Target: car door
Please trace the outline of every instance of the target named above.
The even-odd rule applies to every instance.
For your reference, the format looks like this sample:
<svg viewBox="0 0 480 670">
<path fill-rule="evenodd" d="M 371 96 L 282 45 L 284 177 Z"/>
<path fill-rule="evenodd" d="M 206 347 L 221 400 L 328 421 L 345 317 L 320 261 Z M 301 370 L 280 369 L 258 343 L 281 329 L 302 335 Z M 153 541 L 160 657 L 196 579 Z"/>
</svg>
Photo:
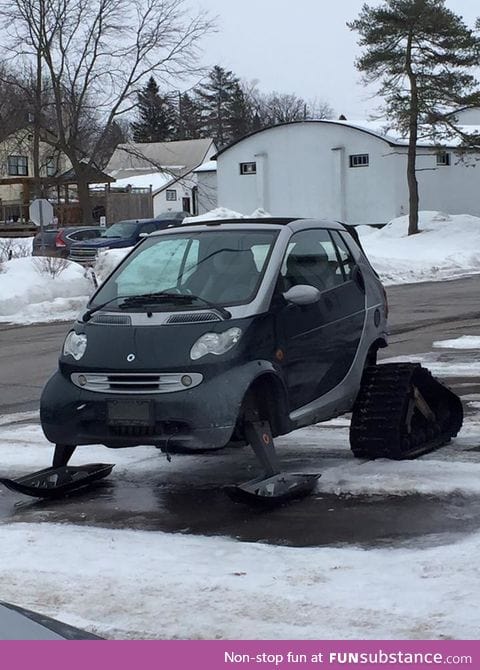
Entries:
<svg viewBox="0 0 480 670">
<path fill-rule="evenodd" d="M 360 342 L 365 316 L 365 289 L 360 272 L 342 238 L 333 231 L 318 228 L 297 232 L 292 236 L 282 266 L 277 289 L 277 296 L 296 284 L 312 285 L 320 291 L 320 300 L 313 304 L 300 306 L 286 303 L 284 299 L 277 300 L 277 336 L 289 393 L 291 409 L 302 407 L 323 395 L 343 380 L 352 364 Z"/>
</svg>

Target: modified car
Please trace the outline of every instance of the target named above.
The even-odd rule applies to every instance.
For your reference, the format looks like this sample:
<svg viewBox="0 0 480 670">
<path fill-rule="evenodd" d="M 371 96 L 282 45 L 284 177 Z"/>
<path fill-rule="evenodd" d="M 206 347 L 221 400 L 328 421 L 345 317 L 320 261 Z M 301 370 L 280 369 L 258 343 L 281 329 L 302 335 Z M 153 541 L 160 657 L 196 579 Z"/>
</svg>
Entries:
<svg viewBox="0 0 480 670">
<path fill-rule="evenodd" d="M 45 435 L 55 446 L 52 467 L 17 480 L 2 480 L 13 489 L 37 496 L 59 495 L 106 475 L 112 468 L 102 463 L 70 468 L 69 460 L 77 446 L 99 444 L 115 449 L 149 444 L 165 451 L 219 449 L 228 444 L 251 444 L 262 468 L 258 478 L 228 487 L 235 498 L 274 501 L 305 493 L 313 489 L 318 476 L 283 472 L 277 459 L 274 437 L 352 411 L 350 438 L 353 455 L 363 458 L 412 458 L 447 443 L 462 427 L 462 407 L 458 398 L 417 363 L 377 364 L 377 351 L 387 345 L 387 301 L 384 288 L 361 248 L 355 230 L 334 221 L 286 218 L 256 219 L 214 220 L 154 233 L 142 239 L 99 288 L 66 337 L 55 374 L 46 385 L 41 398 L 41 422 Z"/>
</svg>

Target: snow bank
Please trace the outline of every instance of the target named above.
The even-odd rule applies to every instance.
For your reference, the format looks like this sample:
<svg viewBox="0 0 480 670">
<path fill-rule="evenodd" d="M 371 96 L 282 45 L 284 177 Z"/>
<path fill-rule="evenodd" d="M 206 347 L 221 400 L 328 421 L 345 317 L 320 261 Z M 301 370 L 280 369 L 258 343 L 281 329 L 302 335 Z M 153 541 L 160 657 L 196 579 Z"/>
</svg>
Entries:
<svg viewBox="0 0 480 670">
<path fill-rule="evenodd" d="M 63 320 L 73 320 L 86 303 L 89 295 L 93 289 L 92 283 L 85 276 L 84 269 L 77 264 L 65 261 L 65 269 L 57 276 L 53 277 L 43 271 L 43 257 L 24 257 L 5 262 L 2 266 L 3 270 L 0 274 L 0 321 L 5 322 L 29 324 L 30 323 Z"/>
<path fill-rule="evenodd" d="M 271 216 L 268 212 L 261 208 L 256 209 L 252 214 L 246 215 L 230 209 L 222 207 L 217 208 L 198 216 L 186 217 L 183 222 L 183 225 L 187 225 L 190 223 L 194 223 L 202 221 L 208 221 L 214 219 L 231 219 L 254 218 L 267 218 Z"/>
<path fill-rule="evenodd" d="M 433 211 L 422 211 L 419 215 L 419 234 L 408 237 L 408 217 L 404 216 L 394 219 L 382 229 L 368 229 L 364 225 L 357 228 L 364 248 L 372 264 L 386 285 L 424 281 L 443 280 L 480 272 L 480 218 L 468 215 L 451 215 Z"/>
</svg>

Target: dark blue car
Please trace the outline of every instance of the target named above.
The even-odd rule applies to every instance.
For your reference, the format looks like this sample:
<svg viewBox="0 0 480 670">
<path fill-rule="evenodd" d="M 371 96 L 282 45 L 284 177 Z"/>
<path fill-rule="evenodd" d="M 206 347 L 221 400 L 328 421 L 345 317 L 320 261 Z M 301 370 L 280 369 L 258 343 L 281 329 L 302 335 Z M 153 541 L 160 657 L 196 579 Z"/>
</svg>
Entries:
<svg viewBox="0 0 480 670">
<path fill-rule="evenodd" d="M 70 249 L 69 260 L 86 265 L 94 264 L 98 251 L 134 246 L 140 240 L 141 236 L 163 229 L 180 225 L 188 213 L 183 212 L 167 212 L 150 219 L 135 219 L 120 221 L 105 229 L 100 237 L 73 244 Z"/>
</svg>

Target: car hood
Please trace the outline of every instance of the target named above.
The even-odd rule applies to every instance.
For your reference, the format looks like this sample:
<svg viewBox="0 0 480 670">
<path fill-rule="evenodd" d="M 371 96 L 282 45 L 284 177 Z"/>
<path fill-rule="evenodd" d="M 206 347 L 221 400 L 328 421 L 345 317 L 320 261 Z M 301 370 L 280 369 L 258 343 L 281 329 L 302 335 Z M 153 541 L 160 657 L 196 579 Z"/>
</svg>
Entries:
<svg viewBox="0 0 480 670">
<path fill-rule="evenodd" d="M 29 640 L 102 639 L 87 632 L 41 614 L 4 602 L 0 602 L 0 640 Z"/>
<path fill-rule="evenodd" d="M 72 245 L 72 249 L 79 248 L 84 248 L 99 249 L 107 247 L 114 248 L 119 248 L 129 246 L 133 244 L 132 238 L 117 238 L 114 237 L 110 238 L 99 238 L 91 240 L 87 240 L 82 242 L 76 242 Z"/>
</svg>

